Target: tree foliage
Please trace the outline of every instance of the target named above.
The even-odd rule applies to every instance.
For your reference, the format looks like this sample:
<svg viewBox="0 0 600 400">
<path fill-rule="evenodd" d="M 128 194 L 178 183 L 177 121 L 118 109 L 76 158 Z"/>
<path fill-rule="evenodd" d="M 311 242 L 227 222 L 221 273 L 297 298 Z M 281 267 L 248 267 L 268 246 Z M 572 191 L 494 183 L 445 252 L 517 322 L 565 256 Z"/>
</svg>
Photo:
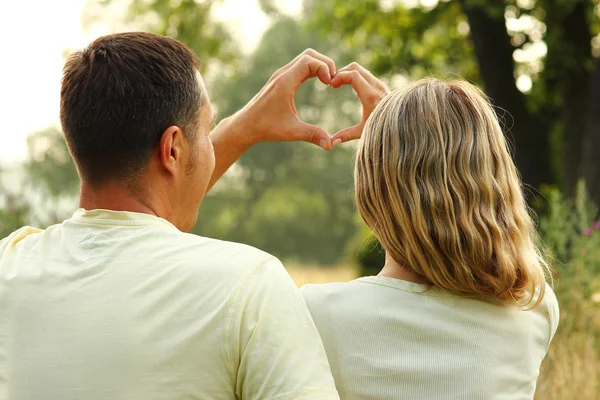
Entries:
<svg viewBox="0 0 600 400">
<path fill-rule="evenodd" d="M 496 106 L 511 114 L 500 113 L 506 123 L 508 137 L 514 145 L 515 159 L 525 182 L 536 190 L 544 183 L 560 182 L 568 194 L 572 194 L 579 178 L 585 178 L 592 195 L 597 201 L 600 197 L 600 178 L 593 153 L 600 145 L 600 115 L 598 111 L 600 92 L 600 64 L 591 41 L 599 32 L 598 18 L 594 10 L 595 2 L 582 0 L 521 0 L 517 1 L 447 0 L 427 3 L 371 0 L 336 0 L 325 2 L 306 0 L 308 23 L 329 38 L 333 35 L 374 71 L 381 74 L 403 74 L 413 78 L 431 74 L 445 76 L 458 74 L 482 84 Z M 532 79 L 533 86 L 526 95 L 517 88 L 516 79 Z"/>
<path fill-rule="evenodd" d="M 110 22 L 115 31 L 137 29 L 177 38 L 187 44 L 201 59 L 201 73 L 205 72 L 211 64 L 216 63 L 221 65 L 234 63 L 238 59 L 239 50 L 226 27 L 220 22 L 215 20 L 213 16 L 214 8 L 223 0 L 205 0 L 201 1 L 191 0 L 88 0 L 84 16 L 84 23 L 89 27 L 99 22 L 105 25 Z M 122 12 L 124 7 L 125 12 L 116 19 L 108 20 L 111 7 Z"/>
<path fill-rule="evenodd" d="M 340 259 L 347 241 L 355 235 L 356 227 L 350 190 L 352 178 L 352 147 L 340 148 L 328 154 L 311 145 L 300 143 L 266 143 L 255 146 L 240 159 L 235 168 L 203 203 L 196 232 L 225 239 L 239 241 L 259 247 L 283 258 L 294 258 L 309 262 L 332 263 Z M 274 71 L 287 63 L 309 46 L 328 54 L 335 46 L 334 42 L 320 40 L 297 21 L 280 15 L 264 35 L 258 48 L 244 62 L 245 67 L 226 79 L 218 80 L 211 95 L 220 115 L 227 116 L 241 108 L 266 82 Z M 350 88 L 332 89 L 317 82 L 309 82 L 301 88 L 295 99 L 299 114 L 306 122 L 318 124 L 332 132 L 358 122 L 360 109 Z M 342 55 L 338 62 L 350 61 Z M 216 218 L 224 223 L 210 224 Z"/>
<path fill-rule="evenodd" d="M 62 132 L 57 128 L 52 127 L 30 134 L 27 139 L 29 159 L 25 164 L 25 170 L 32 184 L 40 188 L 46 192 L 51 196 L 59 196 L 65 194 L 77 194 L 79 187 L 79 180 L 77 171 L 68 150 Z"/>
<path fill-rule="evenodd" d="M 293 18 L 281 12 L 275 0 L 258 1 L 272 23 L 251 55 L 242 53 L 225 24 L 214 19 L 214 11 L 221 0 L 89 0 L 84 21 L 93 26 L 95 16 L 101 19 L 126 5 L 126 17 L 111 19 L 115 30 L 143 29 L 172 36 L 188 44 L 199 56 L 212 101 L 221 118 L 236 112 L 263 86 L 273 72 L 309 46 L 332 57 L 340 67 L 356 59 L 394 87 L 427 74 L 444 77 L 459 75 L 483 85 L 498 111 L 514 149 L 516 162 L 526 183 L 535 190 L 545 183 L 560 183 L 568 195 L 574 194 L 575 182 L 585 177 L 590 194 L 597 202 L 600 195 L 600 177 L 593 151 L 600 147 L 600 103 L 599 22 L 592 2 L 580 0 L 444 0 L 440 1 L 358 0 L 304 0 L 302 15 Z M 273 143 L 256 145 L 228 172 L 204 201 L 194 233 L 252 244 L 285 259 L 295 258 L 302 262 L 333 263 L 350 255 L 359 259 L 368 275 L 384 262 L 378 243 L 362 243 L 368 235 L 358 222 L 352 199 L 353 146 L 348 144 L 329 153 L 304 143 Z M 77 175 L 59 131 L 50 129 L 32 134 L 29 140 L 30 161 L 26 163 L 27 182 L 46 199 L 74 196 L 78 187 Z M 295 98 L 300 117 L 333 133 L 359 120 L 361 110 L 350 88 L 332 89 L 316 82 L 306 82 Z M 34 207 L 13 194 L 9 211 L 7 196 L 3 190 L 0 194 L 0 221 L 5 227 L 25 223 Z M 530 79 L 533 87 L 518 90 L 517 81 Z"/>
<path fill-rule="evenodd" d="M 0 181 L 0 240 L 16 230 L 27 224 L 29 212 L 29 205 L 21 199 L 17 194 L 12 192 L 6 187 L 5 183 Z M 0 174 L 5 174 L 6 172 L 0 169 Z"/>
</svg>

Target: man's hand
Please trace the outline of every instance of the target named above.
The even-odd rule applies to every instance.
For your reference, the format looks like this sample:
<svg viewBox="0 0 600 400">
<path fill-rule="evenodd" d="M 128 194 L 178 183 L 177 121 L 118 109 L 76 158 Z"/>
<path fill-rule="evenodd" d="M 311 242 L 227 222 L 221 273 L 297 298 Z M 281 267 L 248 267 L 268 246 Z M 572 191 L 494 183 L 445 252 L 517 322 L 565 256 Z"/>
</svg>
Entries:
<svg viewBox="0 0 600 400">
<path fill-rule="evenodd" d="M 301 54 L 285 66 L 276 71 L 258 94 L 241 110 L 232 117 L 233 123 L 244 127 L 245 131 L 244 141 L 251 145 L 258 142 L 303 141 L 312 143 L 326 150 L 331 150 L 331 139 L 328 133 L 320 127 L 303 122 L 299 119 L 294 102 L 294 97 L 301 84 L 310 78 L 316 77 L 323 83 L 327 85 L 331 83 L 336 71 L 334 62 L 329 58 L 311 49 L 307 49 Z"/>
<path fill-rule="evenodd" d="M 349 84 L 351 85 L 362 103 L 362 118 L 360 123 L 351 127 L 343 129 L 336 133 L 332 139 L 332 147 L 345 142 L 360 138 L 366 122 L 378 103 L 390 92 L 386 84 L 381 81 L 374 76 L 366 69 L 356 62 L 353 62 L 336 73 L 330 84 L 334 88 Z"/>
<path fill-rule="evenodd" d="M 360 137 L 366 121 L 380 100 L 388 94 L 389 90 L 386 85 L 357 63 L 352 63 L 336 72 L 334 62 L 329 58 L 309 48 L 285 66 L 276 71 L 257 95 L 241 110 L 232 116 L 223 120 L 210 135 L 215 149 L 216 163 L 209 189 L 241 155 L 257 142 L 302 141 L 310 142 L 328 151 L 334 146 Z M 303 122 L 299 119 L 294 102 L 294 96 L 303 82 L 316 76 L 321 82 L 334 88 L 344 85 L 351 85 L 361 101 L 363 108 L 361 122 L 355 126 L 341 130 L 331 138 L 327 132 L 320 127 Z"/>
<path fill-rule="evenodd" d="M 312 77 L 317 77 L 325 84 L 330 84 L 335 73 L 335 65 L 333 60 L 309 48 L 285 66 L 276 71 L 257 95 L 241 110 L 232 116 L 225 119 L 211 132 L 211 139 L 214 147 L 216 162 L 215 168 L 209 184 L 209 190 L 225 172 L 235 162 L 253 145 L 259 142 L 294 141 L 304 141 L 313 143 L 327 150 L 332 149 L 332 141 L 328 133 L 321 128 L 304 122 L 299 119 L 294 102 L 294 96 L 303 82 Z"/>
</svg>

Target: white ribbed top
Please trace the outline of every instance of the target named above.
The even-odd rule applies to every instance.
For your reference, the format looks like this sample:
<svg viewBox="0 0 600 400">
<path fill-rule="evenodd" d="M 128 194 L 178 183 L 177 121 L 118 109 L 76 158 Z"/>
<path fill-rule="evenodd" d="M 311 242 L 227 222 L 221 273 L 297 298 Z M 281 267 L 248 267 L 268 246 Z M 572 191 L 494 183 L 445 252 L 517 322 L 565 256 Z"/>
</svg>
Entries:
<svg viewBox="0 0 600 400">
<path fill-rule="evenodd" d="M 532 399 L 540 366 L 558 324 L 558 303 L 550 286 L 541 305 L 530 312 L 501 305 L 494 297 L 478 298 L 460 297 L 444 291 L 405 281 L 384 277 L 373 276 L 361 278 L 350 282 L 304 286 L 302 290 L 324 344 L 341 399 L 434 399 L 481 400 L 496 399 L 509 400 Z"/>
</svg>

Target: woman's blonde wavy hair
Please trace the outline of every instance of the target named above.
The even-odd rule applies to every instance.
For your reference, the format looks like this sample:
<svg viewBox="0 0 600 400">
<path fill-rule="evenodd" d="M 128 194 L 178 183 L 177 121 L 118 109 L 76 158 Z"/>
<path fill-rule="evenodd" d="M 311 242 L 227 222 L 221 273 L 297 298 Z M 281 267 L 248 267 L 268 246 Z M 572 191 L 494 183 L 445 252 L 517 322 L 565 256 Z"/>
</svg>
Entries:
<svg viewBox="0 0 600 400">
<path fill-rule="evenodd" d="M 494 294 L 500 300 L 530 308 L 537 306 L 543 297 L 548 266 L 536 245 L 536 231 L 521 190 L 520 178 L 507 148 L 507 144 L 496 115 L 487 97 L 475 86 L 463 80 L 444 81 L 428 77 L 393 92 L 380 102 L 366 123 L 356 158 L 355 178 L 357 206 L 363 219 L 379 239 L 389 256 L 407 270 L 416 273 L 431 285 L 462 295 Z"/>
</svg>

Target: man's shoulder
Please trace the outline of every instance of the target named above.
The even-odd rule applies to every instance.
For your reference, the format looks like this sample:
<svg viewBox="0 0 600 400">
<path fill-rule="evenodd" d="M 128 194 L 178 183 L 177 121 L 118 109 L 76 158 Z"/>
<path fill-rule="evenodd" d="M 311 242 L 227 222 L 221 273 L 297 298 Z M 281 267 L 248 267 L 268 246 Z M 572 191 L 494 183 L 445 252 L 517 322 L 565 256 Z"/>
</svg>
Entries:
<svg viewBox="0 0 600 400">
<path fill-rule="evenodd" d="M 6 237 L 0 240 L 0 254 L 1 254 L 8 250 L 14 248 L 21 242 L 25 239 L 33 235 L 41 234 L 43 230 L 35 228 L 29 226 L 25 226 L 13 232 Z"/>
<path fill-rule="evenodd" d="M 180 252 L 185 254 L 190 260 L 194 260 L 201 263 L 209 263 L 213 266 L 219 268 L 230 268 L 246 270 L 251 269 L 276 257 L 264 251 L 249 245 L 206 237 L 188 233 L 177 232 L 175 238 Z"/>
</svg>

